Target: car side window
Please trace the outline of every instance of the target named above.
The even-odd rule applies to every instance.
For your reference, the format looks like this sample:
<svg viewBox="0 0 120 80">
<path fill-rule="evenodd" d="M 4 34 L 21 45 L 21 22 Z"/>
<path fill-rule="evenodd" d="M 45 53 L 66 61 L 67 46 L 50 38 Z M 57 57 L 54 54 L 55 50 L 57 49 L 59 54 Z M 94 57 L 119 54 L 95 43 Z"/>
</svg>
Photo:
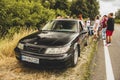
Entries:
<svg viewBox="0 0 120 80">
<path fill-rule="evenodd" d="M 83 29 L 81 22 L 79 22 L 79 27 L 80 33 Z"/>
</svg>

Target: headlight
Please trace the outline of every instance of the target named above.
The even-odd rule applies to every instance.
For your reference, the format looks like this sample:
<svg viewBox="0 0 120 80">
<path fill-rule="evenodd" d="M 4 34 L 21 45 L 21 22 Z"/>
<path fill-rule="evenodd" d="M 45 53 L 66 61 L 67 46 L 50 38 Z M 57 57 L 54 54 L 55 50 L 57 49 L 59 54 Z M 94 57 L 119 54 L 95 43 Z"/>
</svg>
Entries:
<svg viewBox="0 0 120 80">
<path fill-rule="evenodd" d="M 68 45 L 67 47 L 57 48 L 48 48 L 45 53 L 48 54 L 53 54 L 64 53 L 68 51 L 70 47 Z"/>
<path fill-rule="evenodd" d="M 24 48 L 24 44 L 20 43 L 19 43 L 17 47 L 18 47 L 18 48 L 23 50 Z"/>
</svg>

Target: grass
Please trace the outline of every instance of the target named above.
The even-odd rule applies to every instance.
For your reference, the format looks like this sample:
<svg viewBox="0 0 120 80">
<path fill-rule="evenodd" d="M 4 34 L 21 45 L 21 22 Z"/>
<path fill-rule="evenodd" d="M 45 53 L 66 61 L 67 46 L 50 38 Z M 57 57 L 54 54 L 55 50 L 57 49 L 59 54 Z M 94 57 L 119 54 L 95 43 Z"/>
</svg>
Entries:
<svg viewBox="0 0 120 80">
<path fill-rule="evenodd" d="M 85 73 L 84 80 L 90 80 L 91 70 L 91 63 L 93 66 L 92 62 L 95 54 L 97 50 L 97 42 L 96 42 L 92 45 L 91 52 L 89 54 L 87 60 L 88 58 L 88 60 L 85 65 L 86 71 Z"/>
<path fill-rule="evenodd" d="M 27 29 L 21 29 L 20 33 L 15 33 L 12 38 L 8 38 L 6 37 L 5 39 L 1 39 L 0 42 L 0 79 L 3 80 L 89 80 L 89 77 L 90 73 L 89 69 L 91 62 L 92 59 L 96 49 L 96 42 L 95 44 L 92 40 L 92 38 L 90 38 L 89 46 L 85 47 L 81 53 L 81 57 L 78 59 L 78 63 L 76 67 L 72 68 L 56 70 L 47 70 L 42 69 L 40 70 L 26 67 L 20 64 L 16 59 L 14 55 L 14 50 L 13 50 L 17 44 L 19 40 L 20 39 L 25 36 L 32 33 L 33 32 L 35 31 L 31 29 L 27 30 L 29 29 L 25 30 Z"/>
<path fill-rule="evenodd" d="M 120 19 L 115 19 L 115 23 L 120 24 Z"/>
<path fill-rule="evenodd" d="M 14 55 L 14 49 L 16 46 L 19 40 L 23 37 L 35 31 L 31 29 L 26 29 L 22 28 L 22 30 L 21 28 L 19 33 L 16 33 L 12 36 L 14 37 L 7 38 L 9 37 L 5 37 L 5 38 L 0 40 L 0 59 L 7 57 L 13 57 Z"/>
</svg>

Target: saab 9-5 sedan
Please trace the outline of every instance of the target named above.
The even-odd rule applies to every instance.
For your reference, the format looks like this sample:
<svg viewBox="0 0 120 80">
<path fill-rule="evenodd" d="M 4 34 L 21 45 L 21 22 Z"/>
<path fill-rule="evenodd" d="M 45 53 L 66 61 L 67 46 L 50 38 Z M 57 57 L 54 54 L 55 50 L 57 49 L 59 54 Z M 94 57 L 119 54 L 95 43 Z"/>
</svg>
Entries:
<svg viewBox="0 0 120 80">
<path fill-rule="evenodd" d="M 48 66 L 54 65 L 59 66 L 76 66 L 77 62 L 78 62 L 78 58 L 80 55 L 81 49 L 85 47 L 84 46 L 88 45 L 87 44 L 87 40 L 88 34 L 87 32 L 82 25 L 80 20 L 72 19 L 56 19 L 58 20 L 53 20 L 48 22 L 41 30 L 39 30 L 36 32 L 23 38 L 20 40 L 19 41 L 15 49 L 15 53 L 16 57 L 20 62 L 30 64 L 34 64 Z"/>
</svg>

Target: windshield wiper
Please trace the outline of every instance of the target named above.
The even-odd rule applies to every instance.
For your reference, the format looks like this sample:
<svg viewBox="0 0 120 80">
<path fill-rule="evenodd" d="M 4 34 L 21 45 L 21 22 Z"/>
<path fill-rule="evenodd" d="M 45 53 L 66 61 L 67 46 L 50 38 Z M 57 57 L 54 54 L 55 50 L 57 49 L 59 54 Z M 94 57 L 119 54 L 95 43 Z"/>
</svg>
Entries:
<svg viewBox="0 0 120 80">
<path fill-rule="evenodd" d="M 51 31 L 60 32 L 76 32 L 76 31 L 64 30 L 53 30 Z"/>
<path fill-rule="evenodd" d="M 66 32 L 75 33 L 77 31 L 73 31 L 63 30 L 40 30 L 43 31 L 48 31 L 59 32 Z"/>
</svg>

